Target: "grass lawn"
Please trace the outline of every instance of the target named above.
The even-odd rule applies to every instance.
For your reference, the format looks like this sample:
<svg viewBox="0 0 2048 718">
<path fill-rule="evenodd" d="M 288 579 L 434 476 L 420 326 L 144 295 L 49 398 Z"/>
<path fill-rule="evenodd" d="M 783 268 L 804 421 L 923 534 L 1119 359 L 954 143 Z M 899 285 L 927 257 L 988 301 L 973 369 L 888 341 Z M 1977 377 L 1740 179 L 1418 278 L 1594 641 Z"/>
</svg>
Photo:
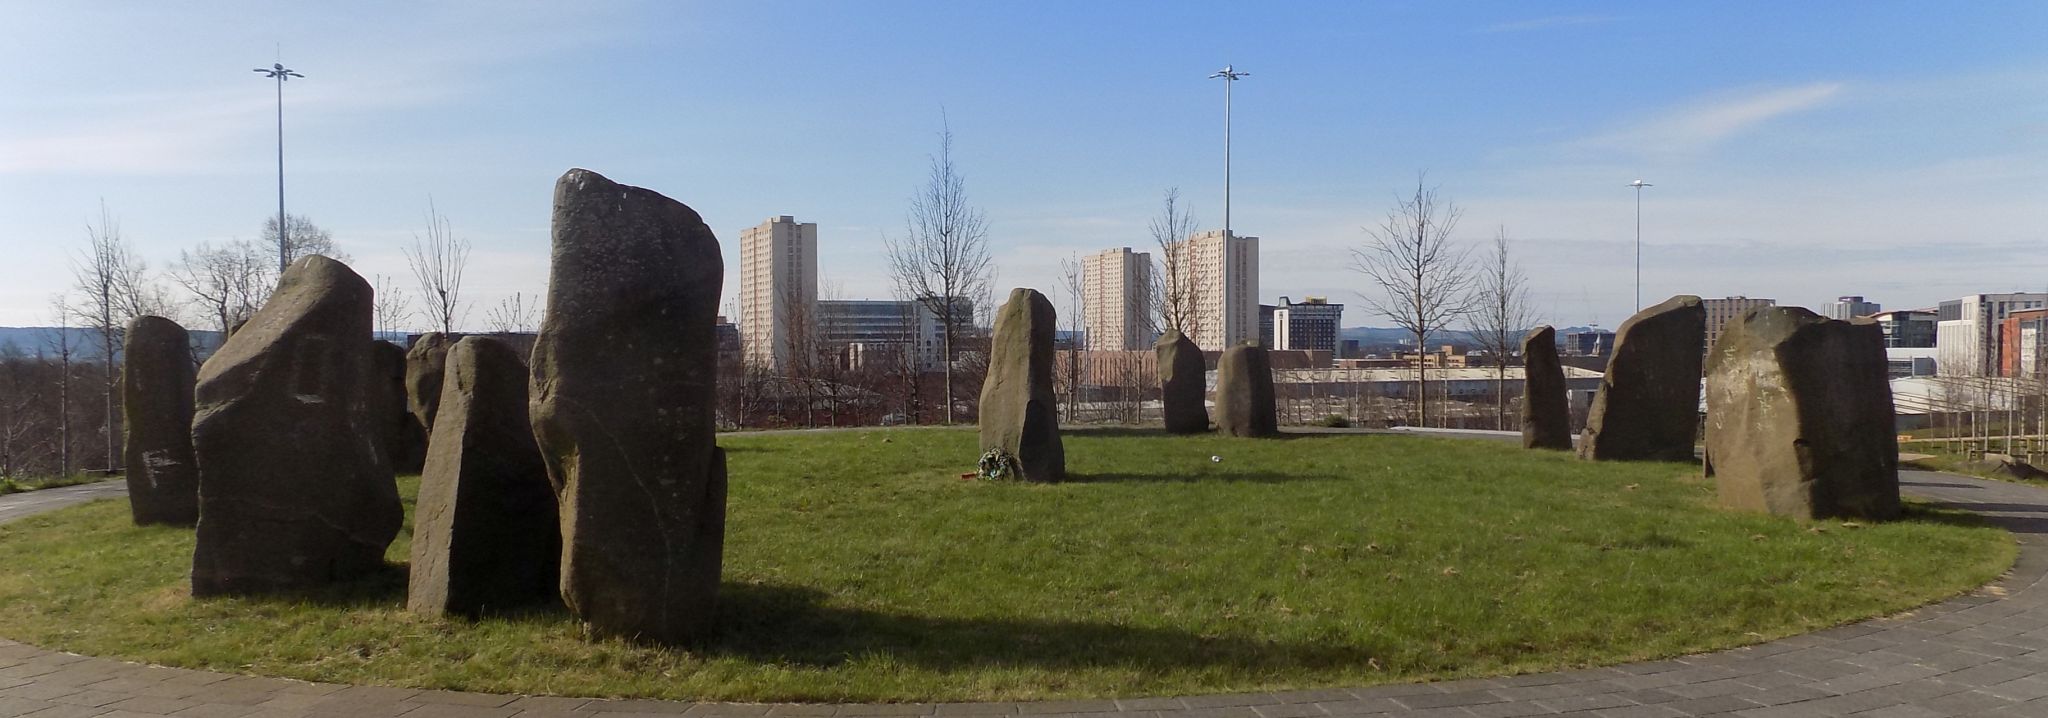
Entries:
<svg viewBox="0 0 2048 718">
<path fill-rule="evenodd" d="M 696 652 L 587 641 L 559 609 L 473 621 L 416 619 L 403 611 L 403 572 L 303 600 L 191 600 L 187 595 L 190 532 L 129 526 L 126 506 L 106 501 L 0 526 L 0 635 L 52 648 L 163 664 L 331 681 L 504 692 L 701 699 L 828 701 L 1005 700 L 1241 692 L 1504 674 L 1654 658 L 1751 643 L 1907 609 L 1982 585 L 2008 567 L 2017 553 L 2010 536 L 1963 515 L 1910 505 L 1907 519 L 1881 525 L 1809 524 L 1718 510 L 1693 465 L 1593 464 L 1495 442 L 1395 436 L 1327 435 L 1264 441 L 1097 429 L 1068 435 L 1069 484 L 987 484 L 956 479 L 978 456 L 972 431 L 910 430 L 722 436 L 732 477 L 721 636 Z M 389 556 L 406 560 L 405 535 Z"/>
<path fill-rule="evenodd" d="M 63 487 L 103 481 L 113 477 L 84 474 L 75 474 L 67 477 L 63 476 L 0 479 L 0 495 L 12 494 L 51 488 Z"/>
</svg>

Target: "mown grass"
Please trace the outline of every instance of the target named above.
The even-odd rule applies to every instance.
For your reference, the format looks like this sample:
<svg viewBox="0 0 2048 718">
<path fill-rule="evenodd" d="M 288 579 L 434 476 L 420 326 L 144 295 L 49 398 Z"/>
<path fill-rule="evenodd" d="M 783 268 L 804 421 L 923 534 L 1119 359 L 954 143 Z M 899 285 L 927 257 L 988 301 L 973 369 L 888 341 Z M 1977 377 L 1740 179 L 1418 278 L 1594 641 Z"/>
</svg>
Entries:
<svg viewBox="0 0 2048 718">
<path fill-rule="evenodd" d="M 1878 525 L 1810 524 L 1717 510 L 1695 467 L 1675 464 L 1593 464 L 1489 442 L 1392 436 L 1327 435 L 1263 441 L 1112 430 L 1077 432 L 1066 439 L 1072 481 L 1058 486 L 961 482 L 977 453 L 972 431 L 879 430 L 816 434 L 723 436 L 733 477 L 719 636 L 694 652 L 588 641 L 559 609 L 471 621 L 418 619 L 403 612 L 403 572 L 301 600 L 191 600 L 186 596 L 190 533 L 128 526 L 126 507 L 105 501 L 0 527 L 0 635 L 48 647 L 166 664 L 331 681 L 537 694 L 748 700 L 849 701 L 1003 700 L 1239 692 L 1502 674 L 1653 658 L 1744 644 L 1907 609 L 1984 584 L 2011 564 L 2016 552 L 2010 536 L 1957 513 L 1913 506 L 1906 520 Z M 404 561 L 403 535 L 390 556 Z"/>
<path fill-rule="evenodd" d="M 31 491 L 92 483 L 105 480 L 110 477 L 85 474 L 75 474 L 70 476 L 24 477 L 20 478 L 0 478 L 0 495 L 4 495 Z"/>
</svg>

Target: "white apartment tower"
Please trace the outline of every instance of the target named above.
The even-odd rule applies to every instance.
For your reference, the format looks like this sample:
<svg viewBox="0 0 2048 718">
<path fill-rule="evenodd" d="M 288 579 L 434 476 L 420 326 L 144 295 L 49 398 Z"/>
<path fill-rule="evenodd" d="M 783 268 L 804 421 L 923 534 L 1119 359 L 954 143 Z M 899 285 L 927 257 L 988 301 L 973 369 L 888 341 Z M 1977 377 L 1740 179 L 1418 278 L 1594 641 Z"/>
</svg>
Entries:
<svg viewBox="0 0 2048 718">
<path fill-rule="evenodd" d="M 1092 350 L 1149 350 L 1154 340 L 1150 318 L 1152 311 L 1152 270 L 1151 255 L 1124 247 L 1091 254 L 1084 259 L 1082 285 L 1083 321 L 1088 348 Z"/>
<path fill-rule="evenodd" d="M 792 343 L 792 325 L 815 324 L 817 276 L 817 224 L 797 222 L 793 216 L 783 215 L 741 232 L 740 324 L 743 354 L 748 364 L 782 372 L 789 366 L 791 346 L 805 346 L 805 342 Z"/>
<path fill-rule="evenodd" d="M 1259 237 L 1236 236 L 1224 229 L 1196 233 L 1169 249 L 1169 283 L 1183 283 L 1194 292 L 1194 315 L 1183 332 L 1203 350 L 1221 351 L 1237 344 L 1258 339 L 1260 319 L 1258 250 Z"/>
<path fill-rule="evenodd" d="M 2048 293 L 2022 293 L 1975 294 L 1939 303 L 1936 328 L 1936 371 L 1939 376 L 1997 376 L 2001 374 L 2002 339 L 2000 326 L 2012 312 L 2048 306 Z"/>
</svg>

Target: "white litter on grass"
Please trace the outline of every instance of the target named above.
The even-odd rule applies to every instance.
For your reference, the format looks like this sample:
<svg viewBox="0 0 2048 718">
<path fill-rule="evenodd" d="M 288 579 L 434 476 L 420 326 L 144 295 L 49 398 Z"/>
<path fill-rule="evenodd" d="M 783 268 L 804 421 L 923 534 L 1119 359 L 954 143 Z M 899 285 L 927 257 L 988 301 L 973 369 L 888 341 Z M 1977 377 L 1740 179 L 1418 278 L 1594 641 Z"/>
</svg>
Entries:
<svg viewBox="0 0 2048 718">
<path fill-rule="evenodd" d="M 1211 461 L 1216 463 L 1220 463 L 1222 457 L 1215 455 L 1211 455 Z"/>
</svg>

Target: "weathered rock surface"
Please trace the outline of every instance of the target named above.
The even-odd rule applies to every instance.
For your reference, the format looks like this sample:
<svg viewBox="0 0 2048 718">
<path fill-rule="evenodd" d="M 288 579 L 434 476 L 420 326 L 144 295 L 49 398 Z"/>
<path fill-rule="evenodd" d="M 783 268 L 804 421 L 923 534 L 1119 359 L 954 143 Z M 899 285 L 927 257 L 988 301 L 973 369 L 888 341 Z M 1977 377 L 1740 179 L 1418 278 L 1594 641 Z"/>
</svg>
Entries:
<svg viewBox="0 0 2048 718">
<path fill-rule="evenodd" d="M 615 183 L 593 172 L 574 168 L 558 180 L 554 194 L 551 273 L 547 312 L 532 355 L 531 419 L 543 460 L 561 503 L 562 542 L 561 591 L 564 602 L 596 635 L 672 644 L 701 638 L 711 629 L 721 573 L 726 499 L 725 457 L 714 443 L 715 315 L 721 292 L 723 263 L 716 238 L 693 209 L 652 191 Z"/>
<path fill-rule="evenodd" d="M 193 438 L 200 469 L 201 508 L 192 571 L 193 595 L 250 594 L 306 589 L 358 577 L 382 568 L 384 552 L 401 527 L 402 511 L 392 473 L 377 442 L 382 424 L 372 414 L 376 386 L 370 365 L 372 297 L 370 285 L 340 262 L 318 255 L 298 259 L 285 273 L 268 302 L 204 364 L 199 374 Z"/>
<path fill-rule="evenodd" d="M 431 434 L 441 394 L 447 352 L 455 341 L 442 332 L 430 332 L 418 336 L 407 351 L 404 381 L 408 410 L 413 413 L 418 424 Z"/>
<path fill-rule="evenodd" d="M 387 341 L 372 341 L 371 346 L 371 365 L 374 392 L 372 414 L 381 428 L 382 443 L 393 472 L 403 474 L 413 474 L 421 471 L 426 441 L 426 429 L 409 409 L 407 395 L 407 349 Z"/>
<path fill-rule="evenodd" d="M 1270 358 L 1265 347 L 1254 345 L 1239 345 L 1226 350 L 1219 359 L 1216 394 L 1216 421 L 1219 431 L 1238 437 L 1269 437 L 1278 435 L 1276 405 Z"/>
<path fill-rule="evenodd" d="M 528 376 L 524 360 L 506 344 L 486 337 L 465 337 L 446 354 L 446 373 L 434 436 L 422 475 L 412 539 L 408 607 L 414 613 L 475 616 L 501 609 L 557 600 L 561 546 L 557 501 L 528 420 Z"/>
<path fill-rule="evenodd" d="M 1725 327 L 1708 361 L 1706 442 L 1709 468 L 1723 505 L 1804 519 L 1844 517 L 1871 519 L 1894 518 L 1900 510 L 1895 418 L 1882 331 L 1872 319 L 1829 320 L 1801 307 L 1774 306 L 1751 309 Z"/>
<path fill-rule="evenodd" d="M 199 477 L 192 444 L 195 374 L 187 330 L 168 318 L 142 315 L 127 326 L 121 377 L 126 478 L 133 519 L 137 525 L 158 524 L 189 526 L 197 524 Z"/>
<path fill-rule="evenodd" d="M 1020 479 L 1035 482 L 1058 482 L 1065 477 L 1064 449 L 1059 432 L 1053 377 L 1056 312 L 1050 301 L 1035 289 L 1015 288 L 995 317 L 989 364 L 980 396 L 979 414 L 980 446 L 984 453 L 998 448 L 1016 459 Z"/>
<path fill-rule="evenodd" d="M 1618 331 L 1612 358 L 1594 401 L 1578 449 L 1582 457 L 1598 460 L 1692 461 L 1699 423 L 1700 380 L 1705 338 L 1705 311 L 1699 296 L 1681 295 L 1641 311 L 1624 322 Z"/>
<path fill-rule="evenodd" d="M 1164 423 L 1168 433 L 1185 434 L 1209 431 L 1209 418 L 1205 400 L 1207 390 L 1203 355 L 1198 345 L 1177 330 L 1167 330 L 1156 342 L 1155 351 L 1162 392 Z"/>
<path fill-rule="evenodd" d="M 1522 443 L 1525 448 L 1568 450 L 1573 449 L 1567 386 L 1564 372 L 1556 351 L 1555 334 L 1553 327 L 1543 325 L 1528 333 L 1522 343 L 1522 354 L 1524 359 L 1525 391 L 1522 404 Z"/>
</svg>

